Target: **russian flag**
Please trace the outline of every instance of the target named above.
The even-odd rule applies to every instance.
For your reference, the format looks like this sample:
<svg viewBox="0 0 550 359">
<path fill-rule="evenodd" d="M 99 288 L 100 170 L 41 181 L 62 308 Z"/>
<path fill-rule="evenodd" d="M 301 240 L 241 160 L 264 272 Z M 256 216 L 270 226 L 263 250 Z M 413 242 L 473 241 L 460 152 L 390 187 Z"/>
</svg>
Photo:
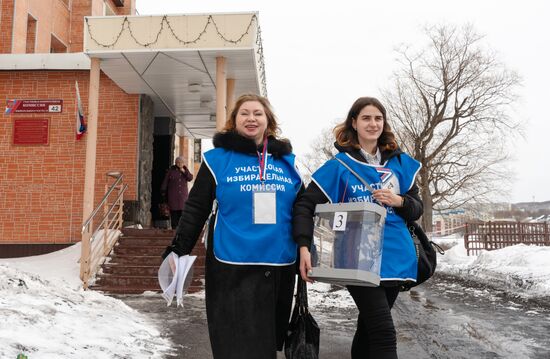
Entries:
<svg viewBox="0 0 550 359">
<path fill-rule="evenodd" d="M 84 135 L 86 131 L 87 128 L 83 110 L 82 108 L 82 104 L 79 92 L 78 82 L 76 80 L 75 84 L 76 92 L 77 107 L 76 116 L 76 138 L 77 140 L 81 139 Z"/>
</svg>

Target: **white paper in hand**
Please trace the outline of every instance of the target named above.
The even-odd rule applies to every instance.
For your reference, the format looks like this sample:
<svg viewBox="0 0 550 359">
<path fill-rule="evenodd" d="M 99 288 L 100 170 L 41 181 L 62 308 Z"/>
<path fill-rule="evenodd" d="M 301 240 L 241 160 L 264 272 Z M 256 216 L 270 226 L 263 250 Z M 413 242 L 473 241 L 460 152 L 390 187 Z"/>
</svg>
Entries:
<svg viewBox="0 0 550 359">
<path fill-rule="evenodd" d="M 184 292 L 186 291 L 191 281 L 192 277 L 192 273 L 191 269 L 194 262 L 197 256 L 191 256 L 187 255 L 179 258 L 178 269 L 178 278 L 176 286 L 177 286 L 176 290 L 177 306 L 183 305 L 182 301 Z"/>
<path fill-rule="evenodd" d="M 177 299 L 177 306 L 182 305 L 182 301 L 183 295 L 189 284 L 191 279 L 191 275 L 190 270 L 197 256 L 191 256 L 187 255 L 179 257 L 174 253 L 170 253 L 165 259 L 159 267 L 158 276 L 159 284 L 161 288 L 163 298 L 167 301 L 167 305 L 170 306 L 175 295 Z"/>
</svg>

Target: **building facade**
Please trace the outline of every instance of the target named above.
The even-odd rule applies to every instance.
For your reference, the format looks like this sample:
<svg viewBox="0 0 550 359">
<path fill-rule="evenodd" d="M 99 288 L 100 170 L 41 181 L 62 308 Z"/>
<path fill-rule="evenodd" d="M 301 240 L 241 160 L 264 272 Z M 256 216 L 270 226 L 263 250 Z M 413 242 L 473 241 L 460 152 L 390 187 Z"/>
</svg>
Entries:
<svg viewBox="0 0 550 359">
<path fill-rule="evenodd" d="M 265 80 L 257 13 L 200 15 L 136 16 L 135 0 L 0 0 L 0 97 L 7 105 L 0 117 L 0 251 L 3 257 L 45 252 L 80 241 L 83 221 L 103 196 L 110 172 L 123 173 L 128 188 L 124 196 L 126 221 L 148 227 L 155 225 L 157 203 L 160 199 L 159 186 L 165 171 L 177 155 L 183 155 L 192 169 L 201 152 L 194 145 L 209 137 L 222 125 L 235 93 L 250 92 L 265 94 Z M 79 105 L 89 129 L 77 139 Z"/>
</svg>

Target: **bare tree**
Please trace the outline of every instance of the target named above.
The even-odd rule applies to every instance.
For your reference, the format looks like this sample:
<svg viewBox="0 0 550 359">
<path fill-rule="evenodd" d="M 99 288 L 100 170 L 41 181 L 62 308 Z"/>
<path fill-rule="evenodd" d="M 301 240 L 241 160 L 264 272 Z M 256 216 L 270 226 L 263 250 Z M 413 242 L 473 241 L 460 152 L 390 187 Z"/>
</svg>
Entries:
<svg viewBox="0 0 550 359">
<path fill-rule="evenodd" d="M 334 138 L 333 129 L 336 124 L 335 121 L 333 126 L 322 129 L 318 137 L 310 143 L 310 151 L 300 158 L 299 162 L 305 170 L 302 174 L 304 178 L 304 181 L 307 185 L 311 180 L 311 175 L 323 164 L 334 156 L 338 152 L 334 146 L 335 139 Z"/>
<path fill-rule="evenodd" d="M 391 123 L 395 128 L 400 146 L 422 163 L 418 181 L 425 209 L 422 224 L 426 230 L 432 231 L 432 213 L 434 209 L 445 210 L 459 207 L 470 201 L 485 202 L 507 189 L 510 172 L 506 165 L 509 155 L 507 139 L 513 134 L 521 133 L 520 122 L 509 114 L 516 99 L 515 91 L 521 82 L 519 76 L 497 60 L 497 56 L 482 44 L 483 37 L 477 34 L 471 25 L 461 27 L 451 26 L 437 26 L 426 28 L 425 33 L 429 41 L 427 45 L 419 50 L 406 47 L 397 50 L 400 69 L 394 73 L 391 87 L 383 93 Z"/>
</svg>

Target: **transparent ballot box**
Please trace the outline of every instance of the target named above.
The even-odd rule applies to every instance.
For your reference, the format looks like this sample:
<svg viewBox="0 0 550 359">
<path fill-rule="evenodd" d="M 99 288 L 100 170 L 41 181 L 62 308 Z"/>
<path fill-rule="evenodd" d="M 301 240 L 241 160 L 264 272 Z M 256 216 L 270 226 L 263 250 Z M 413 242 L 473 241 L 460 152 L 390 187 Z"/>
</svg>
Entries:
<svg viewBox="0 0 550 359">
<path fill-rule="evenodd" d="M 311 250 L 312 266 L 309 276 L 318 281 L 342 285 L 373 286 L 378 286 L 380 282 L 380 271 L 384 223 L 386 218 L 386 211 L 382 206 L 367 202 L 355 202 L 351 203 L 323 204 L 315 206 L 314 239 Z"/>
</svg>

